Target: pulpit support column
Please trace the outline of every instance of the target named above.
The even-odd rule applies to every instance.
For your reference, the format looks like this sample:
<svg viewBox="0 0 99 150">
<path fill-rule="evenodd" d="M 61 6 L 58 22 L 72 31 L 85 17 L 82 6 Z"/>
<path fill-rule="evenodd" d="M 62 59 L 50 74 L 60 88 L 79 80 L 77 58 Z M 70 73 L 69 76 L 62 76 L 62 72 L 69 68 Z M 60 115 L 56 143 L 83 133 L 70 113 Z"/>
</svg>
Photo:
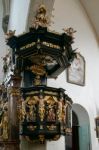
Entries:
<svg viewBox="0 0 99 150">
<path fill-rule="evenodd" d="M 12 75 L 9 81 L 8 94 L 8 110 L 9 114 L 8 112 L 9 124 L 9 128 L 7 129 L 9 129 L 8 133 L 9 137 L 7 145 L 6 143 L 7 146 L 5 150 L 17 150 L 21 149 L 19 147 L 20 142 L 19 141 L 19 122 L 18 113 L 18 109 L 20 97 L 20 88 L 21 78 L 20 76 Z"/>
</svg>

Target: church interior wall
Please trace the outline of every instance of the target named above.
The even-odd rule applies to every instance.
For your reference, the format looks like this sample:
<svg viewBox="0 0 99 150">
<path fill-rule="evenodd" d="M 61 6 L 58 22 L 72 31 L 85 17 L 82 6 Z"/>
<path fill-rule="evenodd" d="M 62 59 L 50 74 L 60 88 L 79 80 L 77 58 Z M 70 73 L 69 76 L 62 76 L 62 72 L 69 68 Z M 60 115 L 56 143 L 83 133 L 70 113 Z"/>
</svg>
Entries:
<svg viewBox="0 0 99 150">
<path fill-rule="evenodd" d="M 56 0 L 54 3 L 54 9 L 52 13 L 54 17 L 52 19 L 54 22 L 50 28 L 52 30 L 54 30 L 58 32 L 62 32 L 63 27 L 72 27 L 77 31 L 75 34 L 74 44 L 72 45 L 74 49 L 78 48 L 77 51 L 81 53 L 81 54 L 85 59 L 85 86 L 81 86 L 72 84 L 67 82 L 67 75 L 65 70 L 57 79 L 48 79 L 48 86 L 56 87 L 59 88 L 63 88 L 65 89 L 67 94 L 72 98 L 73 102 L 73 103 L 77 103 L 83 106 L 87 111 L 89 115 L 91 131 L 92 149 L 93 150 L 97 150 L 99 149 L 99 145 L 98 140 L 96 137 L 95 124 L 95 119 L 99 114 L 99 107 L 98 96 L 99 90 L 98 86 L 99 80 L 99 50 L 99 46 L 93 29 L 88 17 L 85 12 L 79 0 Z M 16 34 L 20 34 L 25 31 L 27 23 L 26 23 L 29 11 L 30 4 L 30 0 L 26 1 L 27 0 L 21 0 L 20 2 L 16 0 L 12 0 L 12 5 L 11 12 L 10 16 L 9 29 L 14 30 L 16 30 Z M 1 26 L 1 22 L 0 24 L 0 50 L 0 56 L 4 55 L 5 51 L 5 45 L 3 32 Z M 58 145 L 56 141 L 55 143 L 47 142 L 47 150 L 51 149 L 52 150 L 56 148 L 58 149 L 56 150 L 60 150 L 60 147 L 62 147 L 64 140 L 62 137 L 61 139 L 58 143 Z M 0 8 L 1 11 L 3 9 L 1 8 Z M 2 72 L 1 67 L 0 70 Z M 0 7 L 2 6 L 1 4 Z M 1 21 L 1 17 L 0 20 Z"/>
</svg>

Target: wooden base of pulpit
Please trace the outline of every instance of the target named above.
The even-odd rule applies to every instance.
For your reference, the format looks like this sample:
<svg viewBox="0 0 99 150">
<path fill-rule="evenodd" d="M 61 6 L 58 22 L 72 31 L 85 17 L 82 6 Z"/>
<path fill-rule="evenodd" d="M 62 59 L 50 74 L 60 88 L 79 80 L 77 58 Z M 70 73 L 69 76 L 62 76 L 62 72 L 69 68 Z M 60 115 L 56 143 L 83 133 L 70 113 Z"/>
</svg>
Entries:
<svg viewBox="0 0 99 150">
<path fill-rule="evenodd" d="M 20 150 L 19 145 L 19 140 L 18 142 L 14 141 L 0 141 L 0 150 Z"/>
</svg>

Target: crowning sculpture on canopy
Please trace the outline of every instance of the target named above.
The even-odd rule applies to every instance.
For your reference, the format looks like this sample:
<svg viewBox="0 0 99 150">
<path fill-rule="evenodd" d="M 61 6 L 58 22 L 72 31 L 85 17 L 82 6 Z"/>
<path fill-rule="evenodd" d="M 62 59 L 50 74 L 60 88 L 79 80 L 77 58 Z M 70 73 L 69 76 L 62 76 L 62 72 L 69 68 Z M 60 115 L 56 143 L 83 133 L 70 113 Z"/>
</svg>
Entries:
<svg viewBox="0 0 99 150">
<path fill-rule="evenodd" d="M 71 134 L 71 107 L 72 101 L 70 97 L 66 94 L 64 89 L 60 88 L 47 87 L 47 78 L 55 78 L 68 67 L 73 60 L 76 55 L 75 50 L 74 52 L 71 45 L 73 42 L 73 33 L 75 32 L 72 28 L 64 29 L 65 33 L 59 34 L 48 30 L 48 24 L 50 23 L 47 17 L 46 13 L 46 9 L 44 5 L 41 5 L 38 10 L 32 27 L 30 28 L 29 32 L 22 34 L 24 35 L 15 36 L 15 31 L 9 31 L 6 35 L 7 44 L 11 49 L 10 54 L 10 63 L 7 63 L 7 57 L 3 64 L 6 65 L 5 77 L 4 84 L 6 89 L 7 86 L 7 92 L 6 97 L 8 105 L 7 106 L 8 115 L 6 124 L 8 125 L 6 130 L 2 125 L 0 127 L 3 131 L 6 131 L 6 137 L 1 132 L 2 141 L 6 143 L 6 144 L 9 149 L 13 148 L 19 150 L 19 135 L 24 136 L 27 140 L 31 141 L 35 141 L 39 140 L 42 144 L 46 140 L 58 140 L 61 135 Z M 1 124 L 4 118 L 4 109 L 3 111 L 3 115 L 1 115 Z M 1 97 L 3 92 L 1 89 Z"/>
</svg>

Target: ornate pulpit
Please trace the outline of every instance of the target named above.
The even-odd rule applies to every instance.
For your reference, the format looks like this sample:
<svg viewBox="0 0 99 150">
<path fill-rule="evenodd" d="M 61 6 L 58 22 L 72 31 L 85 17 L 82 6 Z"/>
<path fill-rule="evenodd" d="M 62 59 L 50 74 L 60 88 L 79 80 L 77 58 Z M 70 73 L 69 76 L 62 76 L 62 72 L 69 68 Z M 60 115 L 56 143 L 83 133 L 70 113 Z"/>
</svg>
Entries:
<svg viewBox="0 0 99 150">
<path fill-rule="evenodd" d="M 26 140 L 33 141 L 38 141 L 43 144 L 47 140 L 58 140 L 61 135 L 71 134 L 71 107 L 72 101 L 70 97 L 66 94 L 64 89 L 60 88 L 47 87 L 47 78 L 57 78 L 59 74 L 65 70 L 71 63 L 76 55 L 75 51 L 72 48 L 73 38 L 73 34 L 75 31 L 71 28 L 64 30 L 65 32 L 61 34 L 48 30 L 47 24 L 49 23 L 46 16 L 46 9 L 44 5 L 41 5 L 36 15 L 33 25 L 29 30 L 29 32 L 23 34 L 15 37 L 15 31 L 9 31 L 7 34 L 7 44 L 10 48 L 10 56 L 7 55 L 4 61 L 4 75 L 5 73 L 4 85 L 6 89 L 7 108 L 4 108 L 3 113 L 1 116 L 1 130 L 3 129 L 2 124 L 3 118 L 2 116 L 8 114 L 6 134 L 4 135 L 2 132 L 2 139 L 4 143 L 8 143 L 11 150 L 11 145 L 13 142 L 15 147 L 12 147 L 13 150 L 19 149 L 19 136 L 23 136 Z"/>
</svg>

